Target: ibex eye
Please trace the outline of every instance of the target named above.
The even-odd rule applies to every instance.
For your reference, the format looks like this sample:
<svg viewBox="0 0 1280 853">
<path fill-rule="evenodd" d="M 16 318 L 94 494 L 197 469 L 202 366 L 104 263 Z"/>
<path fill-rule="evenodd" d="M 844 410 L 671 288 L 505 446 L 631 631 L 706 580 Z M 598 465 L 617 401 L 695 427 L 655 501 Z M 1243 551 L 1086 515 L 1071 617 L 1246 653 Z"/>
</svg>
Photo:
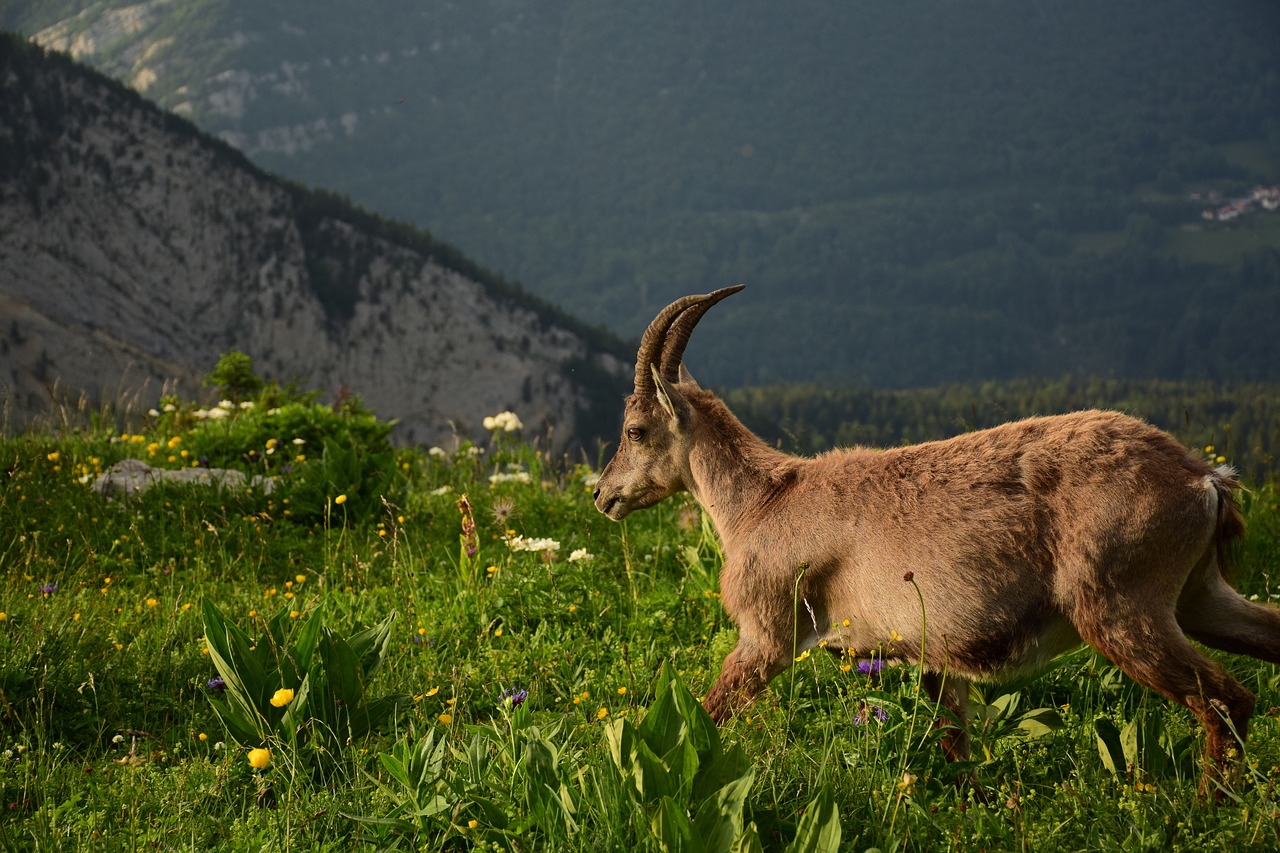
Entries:
<svg viewBox="0 0 1280 853">
<path fill-rule="evenodd" d="M 642 429 L 637 427 L 631 427 L 626 430 L 626 434 L 629 439 L 633 441 L 639 441 L 642 437 L 644 433 Z"/>
</svg>

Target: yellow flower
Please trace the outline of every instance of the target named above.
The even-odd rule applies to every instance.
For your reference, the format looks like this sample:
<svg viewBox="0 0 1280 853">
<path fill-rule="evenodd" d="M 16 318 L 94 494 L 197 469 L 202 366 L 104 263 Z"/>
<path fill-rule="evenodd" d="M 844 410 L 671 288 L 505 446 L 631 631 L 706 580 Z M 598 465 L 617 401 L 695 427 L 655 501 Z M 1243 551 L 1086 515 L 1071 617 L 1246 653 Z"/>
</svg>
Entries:
<svg viewBox="0 0 1280 853">
<path fill-rule="evenodd" d="M 155 607 L 158 605 L 158 601 L 154 598 L 148 598 L 146 601 L 146 605 L 149 607 Z"/>
<path fill-rule="evenodd" d="M 291 610 L 288 617 L 296 619 L 300 616 L 300 611 L 294 610 Z"/>
<path fill-rule="evenodd" d="M 271 758 L 270 750 L 264 748 L 257 748 L 250 751 L 248 755 L 248 762 L 251 767 L 255 769 L 262 770 L 269 766 Z"/>
<path fill-rule="evenodd" d="M 625 686 L 617 688 L 617 692 L 619 696 L 627 694 L 627 688 Z"/>
<path fill-rule="evenodd" d="M 493 635 L 495 637 L 501 637 L 503 633 L 503 628 L 496 628 Z"/>
<path fill-rule="evenodd" d="M 0 611 L 0 622 L 3 622 L 7 620 L 7 615 L 4 611 Z"/>
<path fill-rule="evenodd" d="M 793 659 L 797 662 L 803 661 L 809 657 L 812 651 L 806 649 L 806 650 Z"/>
<path fill-rule="evenodd" d="M 51 452 L 46 455 L 49 462 L 56 462 L 59 460 L 60 454 L 57 452 Z"/>
<path fill-rule="evenodd" d="M 891 630 L 890 637 L 892 641 L 897 642 L 902 641 L 902 636 L 895 630 Z"/>
<path fill-rule="evenodd" d="M 425 695 L 429 697 L 436 695 L 440 690 L 439 686 L 436 686 L 427 691 Z"/>
<path fill-rule="evenodd" d="M 168 449 L 176 449 L 180 444 L 182 440 L 180 436 L 173 436 L 167 443 Z"/>
<path fill-rule="evenodd" d="M 348 497 L 344 494 L 339 494 L 334 500 L 335 504 L 339 505 L 344 504 Z"/>
<path fill-rule="evenodd" d="M 208 737 L 206 733 L 202 732 L 198 735 L 199 740 L 203 742 L 207 741 Z"/>
<path fill-rule="evenodd" d="M 596 713 L 597 719 L 602 720 L 608 716 L 609 712 L 606 707 L 600 707 Z"/>
<path fill-rule="evenodd" d="M 289 704 L 294 699 L 294 691 L 291 689 L 283 688 L 276 691 L 269 702 L 275 707 L 283 707 Z"/>
<path fill-rule="evenodd" d="M 302 584 L 306 580 L 306 576 L 302 574 L 295 575 L 295 582 L 298 584 Z"/>
<path fill-rule="evenodd" d="M 452 723 L 452 715 L 445 713 L 443 713 L 438 716 L 438 720 L 440 724 L 444 725 L 448 725 Z"/>
<path fill-rule="evenodd" d="M 474 819 L 470 819 L 468 823 L 468 828 L 474 829 L 478 827 L 478 820 Z"/>
</svg>

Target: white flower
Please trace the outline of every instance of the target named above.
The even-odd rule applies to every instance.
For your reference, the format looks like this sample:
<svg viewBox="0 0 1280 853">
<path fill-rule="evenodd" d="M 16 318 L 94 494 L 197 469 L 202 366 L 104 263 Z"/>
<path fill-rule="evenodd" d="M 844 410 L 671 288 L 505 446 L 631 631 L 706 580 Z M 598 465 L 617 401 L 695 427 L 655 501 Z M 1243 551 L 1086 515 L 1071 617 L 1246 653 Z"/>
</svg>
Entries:
<svg viewBox="0 0 1280 853">
<path fill-rule="evenodd" d="M 473 457 L 483 455 L 485 451 L 483 447 L 473 446 L 467 447 L 466 452 L 468 456 Z"/>
<path fill-rule="evenodd" d="M 177 411 L 177 406 L 172 403 L 168 403 L 163 407 L 163 411 L 167 413 L 171 413 Z"/>
<path fill-rule="evenodd" d="M 255 404 L 251 401 L 244 401 L 239 404 L 239 408 L 243 410 L 249 410 L 253 408 Z"/>
<path fill-rule="evenodd" d="M 152 408 L 148 410 L 148 415 L 152 417 L 157 417 L 161 414 L 156 408 Z"/>
<path fill-rule="evenodd" d="M 446 494 L 452 490 L 449 484 L 445 484 L 438 488 L 430 491 L 430 494 L 434 496 L 440 496 Z"/>
<path fill-rule="evenodd" d="M 535 538 L 512 535 L 505 538 L 509 550 L 516 551 L 539 552 L 552 552 L 560 550 L 560 542 L 549 538 Z"/>
<path fill-rule="evenodd" d="M 595 557 L 585 549 L 577 549 L 572 552 L 568 558 L 570 562 L 585 561 L 595 560 Z"/>
<path fill-rule="evenodd" d="M 497 415 L 484 418 L 483 425 L 486 430 L 493 431 L 501 430 L 507 432 L 513 432 L 523 428 L 522 423 L 517 415 L 510 411 L 503 411 Z"/>
<path fill-rule="evenodd" d="M 598 483 L 601 477 L 599 473 L 589 471 L 581 476 L 581 480 L 588 489 L 593 489 Z"/>
<path fill-rule="evenodd" d="M 295 445 L 301 445 L 305 444 L 305 439 L 301 438 L 294 438 L 291 442 Z"/>
<path fill-rule="evenodd" d="M 215 751 L 222 751 L 226 748 L 225 742 L 219 741 L 215 743 L 214 748 Z"/>
<path fill-rule="evenodd" d="M 503 483 L 512 483 L 529 484 L 533 481 L 528 471 L 518 470 L 516 471 L 501 473 L 495 473 L 489 477 L 489 482 L 495 485 Z"/>
<path fill-rule="evenodd" d="M 231 401 L 226 399 L 222 399 L 217 405 L 218 408 L 228 411 L 235 408 L 235 404 Z"/>
<path fill-rule="evenodd" d="M 448 456 L 447 452 L 442 448 L 438 446 L 432 446 L 428 451 L 428 455 L 434 458 L 442 459 Z"/>
<path fill-rule="evenodd" d="M 118 744 L 123 743 L 125 739 L 122 734 L 116 734 L 112 739 L 113 744 Z"/>
</svg>

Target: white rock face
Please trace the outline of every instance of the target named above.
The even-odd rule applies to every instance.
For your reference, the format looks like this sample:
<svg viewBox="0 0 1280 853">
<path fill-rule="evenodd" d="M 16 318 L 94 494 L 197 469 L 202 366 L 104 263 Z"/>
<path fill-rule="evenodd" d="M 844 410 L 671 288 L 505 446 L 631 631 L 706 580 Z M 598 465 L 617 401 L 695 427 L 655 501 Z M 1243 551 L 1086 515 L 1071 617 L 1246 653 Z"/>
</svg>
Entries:
<svg viewBox="0 0 1280 853">
<path fill-rule="evenodd" d="M 329 392 L 347 387 L 382 417 L 399 419 L 399 437 L 410 442 L 447 443 L 454 434 L 477 437 L 483 417 L 508 409 L 517 412 L 531 434 L 553 429 L 556 445 L 570 439 L 578 410 L 591 405 L 590 394 L 566 365 L 588 363 L 623 377 L 628 368 L 612 354 L 590 351 L 580 333 L 448 267 L 428 242 L 380 236 L 347 220 L 364 221 L 338 204 L 303 216 L 299 194 L 255 169 L 237 153 L 90 73 L 53 64 L 40 73 L 0 64 L 0 142 L 23 146 L 21 166 L 0 170 L 0 389 L 10 421 L 49 409 L 49 388 L 148 409 L 165 389 L 204 399 L 200 378 L 232 347 L 249 354 L 259 375 Z"/>
</svg>

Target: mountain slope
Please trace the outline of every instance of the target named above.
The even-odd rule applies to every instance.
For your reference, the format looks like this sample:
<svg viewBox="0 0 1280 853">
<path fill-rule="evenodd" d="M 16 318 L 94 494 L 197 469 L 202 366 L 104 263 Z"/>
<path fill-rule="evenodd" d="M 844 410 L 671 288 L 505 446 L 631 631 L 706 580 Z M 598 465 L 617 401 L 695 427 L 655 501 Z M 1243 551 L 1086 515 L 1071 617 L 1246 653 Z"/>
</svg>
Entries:
<svg viewBox="0 0 1280 853">
<path fill-rule="evenodd" d="M 1232 379 L 1280 379 L 1269 328 L 1280 315 L 1272 275 L 1280 249 L 1280 216 L 1206 226 L 1190 193 L 1238 193 L 1255 183 L 1280 184 L 1280 66 L 1274 46 L 1280 11 L 1274 0 L 1168 0 L 1157 17 L 1140 3 L 991 0 L 874 4 L 819 0 L 797 6 L 750 0 L 601 5 L 583 0 L 476 0 L 466 3 L 211 0 L 71 3 L 0 0 L 0 21 L 80 56 L 232 143 L 269 170 L 346 193 L 371 208 L 427 227 L 540 294 L 632 335 L 671 297 L 745 280 L 752 290 L 722 308 L 697 342 L 701 376 L 721 384 L 821 378 L 892 386 L 1061 373 Z"/>
<path fill-rule="evenodd" d="M 165 384 L 178 383 L 190 395 L 221 353 L 235 347 L 252 356 L 260 374 L 332 391 L 347 385 L 381 416 L 399 419 L 402 438 L 442 443 L 455 427 L 464 437 L 477 435 L 482 417 L 512 407 L 532 430 L 554 429 L 556 442 L 590 438 L 596 418 L 612 430 L 625 347 L 486 275 L 445 244 L 354 209 L 339 199 L 282 183 L 250 165 L 242 155 L 100 75 L 12 38 L 0 39 L 0 325 L 1 383 L 20 415 L 45 407 L 50 383 L 115 399 L 122 389 L 148 384 L 152 400 Z"/>
</svg>

